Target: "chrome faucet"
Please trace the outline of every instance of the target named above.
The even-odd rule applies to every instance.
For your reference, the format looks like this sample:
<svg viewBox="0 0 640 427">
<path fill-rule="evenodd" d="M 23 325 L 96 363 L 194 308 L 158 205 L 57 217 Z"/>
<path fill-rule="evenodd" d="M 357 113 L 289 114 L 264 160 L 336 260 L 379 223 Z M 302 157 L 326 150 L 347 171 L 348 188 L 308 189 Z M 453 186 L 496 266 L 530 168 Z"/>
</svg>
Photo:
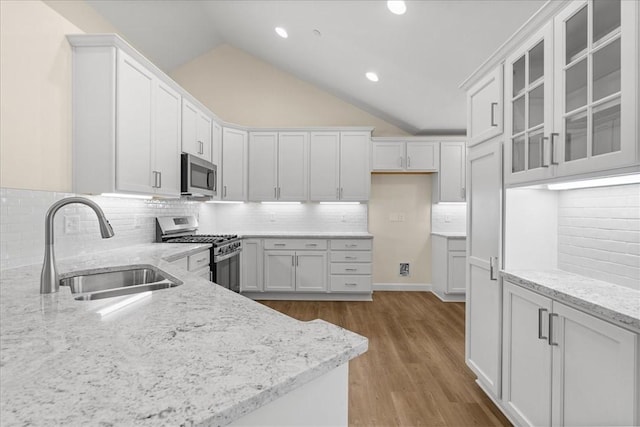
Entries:
<svg viewBox="0 0 640 427">
<path fill-rule="evenodd" d="M 56 270 L 54 248 L 54 218 L 59 209 L 69 204 L 77 203 L 86 205 L 93 209 L 97 215 L 102 238 L 108 238 L 113 237 L 114 233 L 112 228 L 99 205 L 88 199 L 81 197 L 69 197 L 58 201 L 51 205 L 46 214 L 45 219 L 45 248 L 44 261 L 41 276 L 40 294 L 56 293 L 59 289 L 59 278 Z"/>
</svg>

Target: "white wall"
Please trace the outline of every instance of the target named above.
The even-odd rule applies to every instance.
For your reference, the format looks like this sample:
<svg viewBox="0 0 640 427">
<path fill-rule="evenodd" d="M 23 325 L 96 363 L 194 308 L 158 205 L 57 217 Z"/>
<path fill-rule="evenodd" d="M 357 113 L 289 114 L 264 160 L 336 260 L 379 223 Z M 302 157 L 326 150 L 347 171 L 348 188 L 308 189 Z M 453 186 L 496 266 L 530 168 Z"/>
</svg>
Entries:
<svg viewBox="0 0 640 427">
<path fill-rule="evenodd" d="M 374 235 L 373 248 L 373 283 L 431 284 L 431 204 L 432 176 L 428 174 L 373 174 L 369 214 L 369 231 Z M 399 275 L 399 264 L 410 262 L 411 277 L 403 277 Z M 404 216 L 404 220 L 398 221 L 399 214 Z"/>
</svg>

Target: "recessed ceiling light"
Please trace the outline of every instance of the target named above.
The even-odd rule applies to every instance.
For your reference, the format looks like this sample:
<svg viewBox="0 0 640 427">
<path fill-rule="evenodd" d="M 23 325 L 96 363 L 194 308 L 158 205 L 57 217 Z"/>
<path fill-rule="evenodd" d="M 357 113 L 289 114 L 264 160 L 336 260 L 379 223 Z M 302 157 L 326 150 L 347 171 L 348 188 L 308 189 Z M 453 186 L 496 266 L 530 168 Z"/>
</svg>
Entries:
<svg viewBox="0 0 640 427">
<path fill-rule="evenodd" d="M 366 78 L 371 81 L 374 82 L 378 82 L 379 80 L 379 79 L 378 75 L 374 72 L 367 72 L 366 74 Z"/>
<path fill-rule="evenodd" d="M 288 38 L 288 34 L 286 30 L 282 27 L 277 27 L 276 26 L 275 31 L 280 37 L 284 38 Z"/>
<path fill-rule="evenodd" d="M 405 2 L 406 1 L 400 0 L 388 0 L 387 2 L 387 6 L 389 10 L 393 13 L 397 15 L 401 15 L 405 13 L 407 9 Z"/>
</svg>

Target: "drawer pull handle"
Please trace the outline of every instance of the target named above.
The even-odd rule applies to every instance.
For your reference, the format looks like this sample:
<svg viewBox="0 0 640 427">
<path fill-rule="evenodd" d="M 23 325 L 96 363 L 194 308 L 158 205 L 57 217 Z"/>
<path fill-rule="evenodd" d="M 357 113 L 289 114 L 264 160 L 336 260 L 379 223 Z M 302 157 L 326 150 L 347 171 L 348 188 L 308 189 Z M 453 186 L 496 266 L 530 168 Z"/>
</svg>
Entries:
<svg viewBox="0 0 640 427">
<path fill-rule="evenodd" d="M 358 257 L 352 256 L 345 256 L 345 259 L 356 260 L 357 258 Z"/>
<path fill-rule="evenodd" d="M 307 243 L 306 246 L 316 247 L 318 244 L 316 243 Z"/>
<path fill-rule="evenodd" d="M 196 260 L 197 263 L 200 263 L 206 261 L 206 258 L 204 258 Z"/>
<path fill-rule="evenodd" d="M 357 269 L 355 268 L 346 268 L 345 271 L 357 271 Z"/>
<path fill-rule="evenodd" d="M 345 283 L 346 286 L 357 286 L 357 283 Z"/>
<path fill-rule="evenodd" d="M 274 246 L 286 246 L 286 243 L 275 243 Z"/>
<path fill-rule="evenodd" d="M 345 247 L 349 248 L 353 248 L 357 247 L 357 244 L 346 244 Z"/>
<path fill-rule="evenodd" d="M 543 308 L 539 308 L 538 311 L 538 339 L 545 340 L 549 339 L 548 338 L 548 337 L 543 335 L 542 330 L 543 326 L 542 325 L 543 321 L 543 317 L 542 314 L 547 312 L 547 309 Z"/>
<path fill-rule="evenodd" d="M 548 340 L 548 344 L 551 346 L 558 346 L 558 342 L 554 342 L 553 333 L 553 319 L 554 317 L 558 317 L 558 314 L 554 313 L 549 313 L 549 321 Z"/>
</svg>

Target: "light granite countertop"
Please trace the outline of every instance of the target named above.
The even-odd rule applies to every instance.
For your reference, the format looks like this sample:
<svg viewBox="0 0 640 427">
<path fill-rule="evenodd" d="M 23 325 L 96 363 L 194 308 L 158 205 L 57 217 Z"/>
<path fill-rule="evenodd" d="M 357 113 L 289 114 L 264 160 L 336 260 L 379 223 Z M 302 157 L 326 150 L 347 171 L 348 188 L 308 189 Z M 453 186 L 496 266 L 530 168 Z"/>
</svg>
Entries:
<svg viewBox="0 0 640 427">
<path fill-rule="evenodd" d="M 366 232 L 295 232 L 279 231 L 277 232 L 248 232 L 238 233 L 240 237 L 245 238 L 373 238 L 373 234 Z"/>
<path fill-rule="evenodd" d="M 448 238 L 457 239 L 466 239 L 466 232 L 438 232 L 432 231 L 431 234 L 437 236 Z"/>
<path fill-rule="evenodd" d="M 98 315 L 97 310 L 127 297 L 111 298 L 94 301 L 74 301 L 68 287 L 62 287 L 57 294 L 39 295 L 40 265 L 0 271 L 0 417 L 2 426 L 27 425 L 163 426 L 196 425 L 225 425 L 366 352 L 368 345 L 366 338 L 321 320 L 301 322 L 205 280 L 169 262 L 208 247 L 196 244 L 146 244 L 58 261 L 60 276 L 68 276 L 70 272 L 97 268 L 105 270 L 124 265 L 151 265 L 184 282 L 175 288 L 155 291 L 138 302 L 106 316 Z"/>
<path fill-rule="evenodd" d="M 559 270 L 548 270 L 544 271 L 530 270 L 509 270 L 501 272 L 502 277 L 506 280 L 582 310 L 593 315 L 639 333 L 640 333 L 640 291 Z"/>
</svg>

